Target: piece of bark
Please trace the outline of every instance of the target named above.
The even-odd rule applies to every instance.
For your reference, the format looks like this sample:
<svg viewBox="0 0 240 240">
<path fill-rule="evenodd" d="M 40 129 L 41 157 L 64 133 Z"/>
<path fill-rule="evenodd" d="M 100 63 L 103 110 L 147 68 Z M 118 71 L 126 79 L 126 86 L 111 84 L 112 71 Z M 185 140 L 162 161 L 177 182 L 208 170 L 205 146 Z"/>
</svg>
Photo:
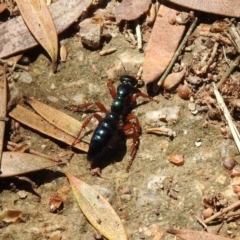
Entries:
<svg viewBox="0 0 240 240">
<path fill-rule="evenodd" d="M 202 1 L 196 0 L 190 0 L 192 1 L 186 0 L 168 0 L 168 2 L 171 2 L 184 7 L 188 8 L 192 10 L 196 10 L 205 12 L 210 13 L 222 15 L 232 17 L 240 17 L 240 10 L 239 12 L 240 6 L 240 1 L 238 0 L 210 0 L 212 1 L 206 0 L 200 0 Z"/>
<path fill-rule="evenodd" d="M 143 14 L 148 11 L 151 1 L 152 0 L 140 0 L 142 1 L 136 0 L 124 0 L 116 7 L 115 12 L 115 14 L 117 22 L 119 22 L 122 20 L 128 20 L 126 21 L 134 20 L 138 18 Z"/>
<path fill-rule="evenodd" d="M 9 20 L 5 23 L 0 24 L 0 58 L 4 58 L 31 48 L 38 45 L 37 41 L 34 38 L 29 31 L 23 20 L 21 16 Z M 49 10 L 52 15 L 56 29 L 58 34 L 65 30 L 91 5 L 92 0 L 71 0 L 67 1 L 63 0 L 60 0 L 50 5 L 49 6 Z"/>
<path fill-rule="evenodd" d="M 143 72 L 142 79 L 146 85 L 154 81 L 161 76 L 169 64 L 176 50 L 183 35 L 185 29 L 185 25 L 174 25 L 169 23 L 172 19 L 176 17 L 176 11 L 167 7 L 168 6 L 161 5 L 158 12 L 157 16 L 147 47 L 145 51 L 145 56 L 143 66 Z"/>
</svg>

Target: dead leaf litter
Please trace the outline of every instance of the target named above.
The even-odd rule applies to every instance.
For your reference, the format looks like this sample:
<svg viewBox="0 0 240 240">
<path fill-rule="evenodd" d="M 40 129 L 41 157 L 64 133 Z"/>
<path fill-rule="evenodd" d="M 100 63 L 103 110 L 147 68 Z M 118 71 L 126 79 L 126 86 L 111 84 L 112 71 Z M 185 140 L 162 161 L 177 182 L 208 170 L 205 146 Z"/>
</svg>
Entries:
<svg viewBox="0 0 240 240">
<path fill-rule="evenodd" d="M 4 73 L 3 62 L 8 62 L 9 67 L 6 76 L 9 94 L 7 110 L 8 115 L 1 114 L 0 123 L 6 123 L 3 145 L 0 209 L 0 239 L 99 239 L 103 235 L 111 240 L 111 231 L 105 225 L 118 224 L 119 236 L 114 235 L 112 239 L 151 239 L 174 239 L 170 234 L 186 239 L 206 238 L 211 239 L 240 239 L 239 223 L 239 207 L 240 185 L 239 152 L 234 140 L 239 138 L 240 105 L 238 101 L 240 89 L 239 80 L 240 25 L 235 12 L 230 17 L 231 7 L 222 0 L 216 8 L 216 1 L 203 1 L 200 5 L 187 4 L 183 1 L 169 1 L 177 5 L 162 4 L 159 8 L 159 1 L 121 1 L 69 1 L 59 0 L 49 5 L 58 34 L 61 59 L 58 63 L 56 74 L 51 74 L 51 60 L 40 46 L 27 50 L 37 44 L 19 15 L 19 11 L 16 2 L 0 1 L 0 17 L 7 13 L 10 20 L 0 20 L 0 58 L 21 53 L 29 58 L 28 62 L 5 59 L 0 61 L 0 84 L 4 85 Z M 104 116 L 97 108 L 91 108 L 78 112 L 74 111 L 73 105 L 83 106 L 89 102 L 100 101 L 109 110 L 112 100 L 107 84 L 110 79 L 116 88 L 120 83 L 119 76 L 129 74 L 148 84 L 147 89 L 139 87 L 145 94 L 158 91 L 154 97 L 158 102 L 146 102 L 139 97 L 132 113 L 138 117 L 142 130 L 139 147 L 129 173 L 125 171 L 129 161 L 132 143 L 131 139 L 120 141 L 112 157 L 112 163 L 101 169 L 101 178 L 92 176 L 86 154 L 90 137 L 99 122 L 93 118 L 82 133 L 84 142 L 75 140 L 82 125 L 94 111 Z M 166 69 L 182 39 L 195 19 L 197 27 L 188 37 L 183 47 L 172 64 L 167 78 L 161 88 L 156 84 Z M 226 105 L 224 109 L 218 98 L 216 88 L 221 95 Z M 219 13 L 219 9 L 223 9 L 224 18 L 211 13 Z M 2 93 L 0 102 L 4 107 L 6 99 Z M 189 13 L 184 7 L 184 13 L 179 5 L 189 8 Z M 83 195 L 86 206 L 80 200 Z M 48 154 L 52 160 L 46 160 Z M 192 8 L 200 11 L 191 12 Z M 71 185 L 75 198 L 70 190 Z M 62 173 L 67 171 L 67 177 Z"/>
</svg>

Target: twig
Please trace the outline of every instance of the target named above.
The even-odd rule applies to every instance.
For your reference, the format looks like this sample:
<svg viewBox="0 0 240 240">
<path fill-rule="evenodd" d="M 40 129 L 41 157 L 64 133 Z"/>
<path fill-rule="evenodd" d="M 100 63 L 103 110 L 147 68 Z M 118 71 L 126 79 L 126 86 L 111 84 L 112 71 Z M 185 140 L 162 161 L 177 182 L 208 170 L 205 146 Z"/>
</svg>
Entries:
<svg viewBox="0 0 240 240">
<path fill-rule="evenodd" d="M 238 55 L 238 56 L 230 66 L 228 69 L 223 75 L 221 79 L 217 84 L 217 88 L 219 88 L 228 76 L 229 76 L 236 66 L 238 66 L 240 61 L 240 55 Z"/>
<path fill-rule="evenodd" d="M 134 46 L 138 43 L 137 42 L 133 34 L 129 28 L 127 31 L 129 37 L 132 42 L 132 43 Z"/>
<path fill-rule="evenodd" d="M 142 51 L 142 38 L 140 26 L 138 22 L 138 20 L 136 20 L 136 27 L 135 31 L 136 29 L 137 42 L 138 50 L 141 51 Z"/>
<path fill-rule="evenodd" d="M 29 147 L 24 150 L 32 154 L 43 157 L 55 162 L 60 162 L 61 160 L 55 157 L 50 156 L 46 155 L 34 150 L 30 149 L 29 146 L 27 146 Z M 17 144 L 13 142 L 8 141 L 7 144 L 7 149 L 11 151 L 12 151 L 16 148 L 21 148 L 22 146 L 21 144 Z"/>
<path fill-rule="evenodd" d="M 227 59 L 226 52 L 224 46 L 222 47 L 224 56 L 226 62 L 230 67 L 229 60 Z"/>
<path fill-rule="evenodd" d="M 13 65 L 15 64 L 11 61 L 9 61 L 2 59 L 0 59 L 0 63 L 5 64 L 5 63 L 9 65 L 8 66 L 12 67 L 13 66 L 26 71 L 29 71 L 29 67 L 27 66 L 25 66 L 18 64 Z"/>
<path fill-rule="evenodd" d="M 3 70 L 3 74 L 2 79 L 0 83 L 1 91 L 1 105 L 0 114 L 1 119 L 5 118 L 7 114 L 7 87 L 8 87 L 6 74 L 8 69 L 7 64 L 4 64 Z M 2 161 L 2 157 L 4 141 L 4 135 L 6 123 L 7 122 L 3 121 L 0 124 L 1 128 L 0 145 L 0 174 L 2 173 L 1 169 Z"/>
<path fill-rule="evenodd" d="M 226 217 L 227 217 L 227 218 L 236 216 L 240 215 L 240 209 L 239 211 L 228 213 Z"/>
<path fill-rule="evenodd" d="M 205 65 L 206 66 L 203 66 L 197 74 L 201 74 L 206 72 L 206 71 L 212 63 L 216 55 L 219 44 L 218 42 L 215 42 L 213 48 L 212 52 L 210 57 Z"/>
<path fill-rule="evenodd" d="M 143 66 L 140 66 L 136 76 L 137 76 L 138 79 L 140 79 L 142 75 L 143 70 Z"/>
<path fill-rule="evenodd" d="M 236 45 L 237 51 L 240 52 L 240 37 L 237 31 L 235 26 L 234 25 L 229 28 L 229 33 L 231 36 L 233 40 Z"/>
<path fill-rule="evenodd" d="M 178 56 L 180 55 L 182 50 L 188 39 L 188 38 L 196 26 L 198 19 L 196 16 L 195 19 L 189 28 L 184 38 L 179 46 L 172 59 L 166 70 L 162 76 L 161 77 L 157 84 L 159 86 L 161 86 L 163 83 L 165 79 L 169 73 Z"/>
<path fill-rule="evenodd" d="M 214 231 L 216 235 L 217 233 L 217 236 L 225 223 L 225 221 L 222 221 L 221 225 Z"/>
<path fill-rule="evenodd" d="M 213 82 L 213 90 L 216 97 L 218 103 L 226 119 L 232 134 L 236 144 L 239 151 L 240 153 L 240 136 L 238 131 L 232 120 L 231 116 L 226 106 L 224 101 L 215 84 Z"/>
<path fill-rule="evenodd" d="M 226 31 L 224 31 L 224 33 L 227 37 L 231 43 L 236 49 L 236 51 L 238 47 L 237 46 L 231 35 Z"/>
<path fill-rule="evenodd" d="M 206 231 L 211 233 L 212 232 L 208 227 L 203 221 L 200 217 L 194 216 L 200 224 L 204 227 Z"/>
<path fill-rule="evenodd" d="M 215 214 L 208 218 L 203 221 L 205 224 L 210 222 L 215 219 L 221 216 L 235 208 L 240 206 L 240 201 L 238 201 L 228 207 L 225 208 Z"/>
</svg>

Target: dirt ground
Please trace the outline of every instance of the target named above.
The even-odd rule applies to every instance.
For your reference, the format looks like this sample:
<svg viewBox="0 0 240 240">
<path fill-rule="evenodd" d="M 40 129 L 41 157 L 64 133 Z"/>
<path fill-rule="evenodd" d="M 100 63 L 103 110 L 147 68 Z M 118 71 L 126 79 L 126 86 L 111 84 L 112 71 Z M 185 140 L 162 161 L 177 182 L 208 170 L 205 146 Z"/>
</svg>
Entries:
<svg viewBox="0 0 240 240">
<path fill-rule="evenodd" d="M 127 140 L 126 148 L 123 153 L 116 149 L 116 154 L 122 154 L 122 159 L 107 166 L 102 172 L 102 178 L 91 175 L 89 163 L 86 158 L 86 154 L 78 151 L 69 151 L 69 160 L 66 167 L 41 171 L 26 175 L 38 185 L 37 189 L 31 189 L 30 184 L 13 178 L 1 179 L 0 192 L 0 210 L 13 209 L 24 212 L 24 222 L 3 226 L 0 232 L 0 238 L 5 240 L 16 239 L 32 240 L 37 239 L 82 239 L 94 239 L 95 230 L 86 219 L 75 201 L 66 177 L 62 174 L 62 170 L 67 170 L 72 174 L 93 186 L 103 194 L 109 197 L 110 202 L 122 220 L 130 240 L 147 239 L 153 239 L 152 229 L 157 226 L 162 230 L 173 228 L 191 229 L 204 231 L 203 227 L 197 222 L 195 216 L 201 217 L 204 208 L 203 198 L 221 193 L 227 201 L 229 205 L 239 199 L 232 189 L 228 172 L 221 163 L 225 156 L 234 156 L 239 162 L 239 154 L 233 140 L 222 136 L 220 122 L 206 124 L 207 116 L 205 112 L 194 115 L 190 111 L 188 106 L 189 102 L 181 99 L 177 94 L 173 94 L 170 101 L 160 94 L 154 97 L 160 103 L 148 102 L 138 105 L 133 112 L 139 119 L 142 129 L 139 148 L 129 174 L 125 170 L 129 160 L 129 147 L 132 140 Z M 30 51 L 38 56 L 30 65 L 30 74 L 32 81 L 28 84 L 17 79 L 11 86 L 11 94 L 20 93 L 34 98 L 66 113 L 81 121 L 87 118 L 88 113 L 74 113 L 65 109 L 66 106 L 92 101 L 100 101 L 108 108 L 112 101 L 109 91 L 106 85 L 108 78 L 107 71 L 112 68 L 121 54 L 144 55 L 130 45 L 115 25 L 111 40 L 104 48 L 115 47 L 118 51 L 105 56 L 99 56 L 99 52 L 84 48 L 75 30 L 71 29 L 61 36 L 68 50 L 68 57 L 66 63 L 59 63 L 57 74 L 50 74 L 50 61 L 39 47 Z M 20 135 L 23 143 L 28 143 L 31 148 L 46 154 L 54 155 L 66 151 L 67 145 L 46 137 L 25 126 L 20 124 Z M 167 108 L 176 118 L 165 125 L 177 133 L 175 137 L 147 134 L 145 130 L 149 127 L 146 113 Z M 61 213 L 50 213 L 48 204 L 50 200 L 63 185 L 70 189 Z M 234 236 L 240 238 L 239 219 L 233 221 L 225 222 L 220 231 L 220 235 L 229 237 Z M 184 154 L 185 161 L 183 165 L 177 166 L 169 162 L 168 157 L 173 154 Z M 130 68 L 130 74 L 136 75 L 139 65 L 135 64 L 135 69 Z M 173 235 L 165 235 L 164 240 L 175 239 Z M 209 226 L 213 231 L 219 228 L 219 224 Z M 96 128 L 96 121 L 89 125 L 90 130 Z M 119 78 L 115 78 L 114 86 L 119 84 Z M 129 194 L 124 193 L 123 189 L 130 189 Z M 9 139 L 11 135 L 10 130 L 6 134 Z M 140 91 L 147 92 L 143 86 Z M 138 104 L 144 102 L 139 98 Z"/>
</svg>

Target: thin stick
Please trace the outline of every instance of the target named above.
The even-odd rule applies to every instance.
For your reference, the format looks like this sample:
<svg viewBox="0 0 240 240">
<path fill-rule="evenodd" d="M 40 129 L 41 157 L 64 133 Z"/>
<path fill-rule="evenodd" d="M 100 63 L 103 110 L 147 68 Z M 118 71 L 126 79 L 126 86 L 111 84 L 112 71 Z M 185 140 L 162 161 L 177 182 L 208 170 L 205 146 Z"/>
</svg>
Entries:
<svg viewBox="0 0 240 240">
<path fill-rule="evenodd" d="M 239 211 L 228 213 L 226 217 L 228 218 L 233 217 L 240 215 L 240 209 Z"/>
<path fill-rule="evenodd" d="M 232 134 L 236 144 L 239 151 L 240 153 L 240 136 L 238 131 L 232 120 L 231 116 L 226 106 L 224 101 L 215 84 L 213 82 L 213 90 L 216 97 L 218 103 L 226 119 Z"/>
<path fill-rule="evenodd" d="M 161 77 L 157 84 L 159 86 L 161 86 L 163 83 L 165 79 L 169 73 L 178 56 L 180 55 L 182 50 L 188 39 L 188 38 L 196 26 L 198 19 L 196 16 L 195 19 L 189 28 L 184 38 L 179 46 L 172 59 L 166 70 L 162 76 Z"/>
<path fill-rule="evenodd" d="M 205 66 L 202 67 L 198 73 L 199 74 L 205 73 L 206 71 L 212 63 L 216 55 L 219 44 L 218 42 L 215 42 L 213 48 L 211 55 L 209 59 L 205 65 Z"/>
<path fill-rule="evenodd" d="M 0 59 L 0 63 L 5 64 L 5 63 L 9 65 L 8 66 L 12 67 L 13 66 L 26 71 L 29 71 L 29 67 L 27 66 L 25 66 L 18 64 L 13 65 L 15 64 L 11 61 L 9 61 L 2 59 Z"/>
<path fill-rule="evenodd" d="M 230 68 L 229 60 L 227 59 L 226 52 L 224 46 L 222 47 L 224 56 L 226 62 L 229 66 Z"/>
<path fill-rule="evenodd" d="M 1 90 L 1 107 L 2 109 L 0 111 L 1 119 L 5 118 L 7 114 L 7 86 L 8 88 L 6 73 L 7 75 L 7 68 L 8 70 L 7 64 L 4 64 L 3 70 L 3 74 L 2 79 L 0 84 Z M 2 173 L 1 169 L 2 161 L 2 157 L 4 141 L 4 135 L 6 123 L 5 121 L 2 121 L 0 125 L 1 125 L 1 135 L 3 136 L 0 136 L 0 174 Z"/>
<path fill-rule="evenodd" d="M 200 217 L 194 216 L 199 223 L 204 227 L 206 231 L 211 233 L 211 231 L 208 227 L 203 221 Z"/>
<path fill-rule="evenodd" d="M 228 76 L 231 74 L 235 67 L 239 65 L 240 59 L 240 55 L 238 55 L 238 56 L 230 66 L 228 69 L 223 75 L 221 79 L 217 84 L 217 88 L 219 88 Z"/>
<path fill-rule="evenodd" d="M 225 208 L 215 214 L 208 218 L 203 221 L 204 223 L 208 223 L 217 218 L 221 216 L 235 208 L 240 206 L 240 201 L 238 201 L 228 207 Z"/>
<path fill-rule="evenodd" d="M 219 233 L 221 229 L 225 223 L 225 221 L 222 221 L 221 225 L 218 227 L 219 228 L 214 231 L 216 233 L 214 234 L 219 234 Z"/>
<path fill-rule="evenodd" d="M 60 162 L 61 160 L 55 157 L 49 156 L 34 150 L 30 149 L 28 145 L 28 148 L 26 149 L 29 153 L 39 156 L 43 157 L 55 162 Z M 17 144 L 13 142 L 8 141 L 7 144 L 7 149 L 11 151 L 12 151 L 16 148 L 21 148 L 22 146 L 21 144 Z"/>
<path fill-rule="evenodd" d="M 135 31 L 136 29 L 137 42 L 138 50 L 141 51 L 142 49 L 142 36 L 140 26 L 138 22 L 138 20 L 136 20 L 136 26 Z"/>
</svg>

